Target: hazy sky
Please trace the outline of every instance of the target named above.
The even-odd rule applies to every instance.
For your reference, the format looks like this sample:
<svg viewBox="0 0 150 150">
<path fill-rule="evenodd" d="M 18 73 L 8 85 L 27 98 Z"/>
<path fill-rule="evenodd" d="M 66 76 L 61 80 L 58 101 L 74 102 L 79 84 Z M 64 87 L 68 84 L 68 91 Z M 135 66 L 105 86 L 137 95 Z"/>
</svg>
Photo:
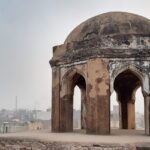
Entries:
<svg viewBox="0 0 150 150">
<path fill-rule="evenodd" d="M 18 95 L 18 108 L 26 108 L 31 109 L 35 108 L 41 109 L 45 109 L 51 106 L 51 69 L 49 63 L 49 61 L 52 56 L 52 47 L 59 44 L 63 43 L 65 39 L 72 29 L 85 20 L 96 15 L 106 12 L 111 11 L 125 11 L 135 13 L 150 18 L 150 0 L 0 0 L 0 109 L 2 108 L 15 109 L 15 96 Z"/>
</svg>

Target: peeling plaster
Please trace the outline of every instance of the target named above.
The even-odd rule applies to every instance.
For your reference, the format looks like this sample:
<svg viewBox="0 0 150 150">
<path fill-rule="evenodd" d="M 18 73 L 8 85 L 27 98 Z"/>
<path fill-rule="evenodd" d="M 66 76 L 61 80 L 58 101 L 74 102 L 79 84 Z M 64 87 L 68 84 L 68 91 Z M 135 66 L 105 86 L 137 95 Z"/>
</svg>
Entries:
<svg viewBox="0 0 150 150">
<path fill-rule="evenodd" d="M 126 59 L 127 60 L 118 61 L 114 61 L 116 60 L 111 61 L 109 65 L 110 81 L 110 90 L 112 94 L 114 90 L 114 81 L 117 76 L 122 72 L 126 70 L 130 70 L 137 75 L 140 79 L 142 84 L 142 88 L 144 92 L 148 95 L 150 94 L 150 90 L 149 83 L 150 78 L 148 74 L 149 70 L 150 62 L 148 61 L 138 61 L 140 62 L 134 61 L 129 61 Z"/>
</svg>

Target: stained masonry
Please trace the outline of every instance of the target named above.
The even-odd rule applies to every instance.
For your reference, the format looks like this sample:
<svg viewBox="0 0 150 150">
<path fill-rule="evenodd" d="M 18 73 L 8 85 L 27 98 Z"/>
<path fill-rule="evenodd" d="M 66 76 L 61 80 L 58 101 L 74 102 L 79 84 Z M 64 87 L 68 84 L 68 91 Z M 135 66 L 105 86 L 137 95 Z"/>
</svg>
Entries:
<svg viewBox="0 0 150 150">
<path fill-rule="evenodd" d="M 125 129 L 135 129 L 135 95 L 137 88 L 141 86 L 144 98 L 145 120 L 145 134 L 150 136 L 150 20 L 141 16 L 124 12 L 110 12 L 108 13 L 102 14 L 87 20 L 75 28 L 70 34 L 62 45 L 56 46 L 53 49 L 53 57 L 50 61 L 52 69 L 52 77 L 53 75 L 52 84 L 52 132 L 69 132 L 73 131 L 73 100 L 74 88 L 77 84 L 81 91 L 81 109 L 82 115 L 81 120 L 83 129 L 86 129 L 86 132 L 92 134 L 110 134 L 110 97 L 113 91 L 115 90 L 118 96 L 120 115 L 120 128 Z"/>
</svg>

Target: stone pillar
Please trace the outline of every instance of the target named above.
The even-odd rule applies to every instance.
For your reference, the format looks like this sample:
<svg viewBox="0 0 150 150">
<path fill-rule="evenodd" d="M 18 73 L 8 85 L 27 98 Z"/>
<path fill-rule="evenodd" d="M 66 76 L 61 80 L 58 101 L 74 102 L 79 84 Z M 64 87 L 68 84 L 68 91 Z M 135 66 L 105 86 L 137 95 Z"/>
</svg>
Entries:
<svg viewBox="0 0 150 150">
<path fill-rule="evenodd" d="M 74 93 L 71 85 L 72 83 L 72 81 L 68 79 L 70 78 L 68 76 L 64 76 L 66 77 L 62 79 L 64 80 L 61 80 L 61 84 L 60 97 L 60 106 L 59 110 L 60 114 L 59 118 L 60 122 L 60 132 L 72 132 L 73 130 L 73 93 Z"/>
<path fill-rule="evenodd" d="M 135 104 L 131 101 L 127 102 L 122 100 L 122 102 L 120 102 L 119 108 L 120 114 L 119 112 L 120 129 L 135 129 Z"/>
<path fill-rule="evenodd" d="M 66 95 L 65 97 L 61 98 L 60 107 L 60 132 L 72 132 L 73 130 L 73 95 Z"/>
<path fill-rule="evenodd" d="M 116 92 L 117 94 L 119 105 L 119 128 L 122 129 L 127 129 L 128 128 L 128 124 L 127 126 L 128 122 L 128 116 L 127 105 L 127 101 L 123 94 L 122 95 L 122 91 L 120 89 Z"/>
<path fill-rule="evenodd" d="M 60 110 L 59 112 L 60 108 L 60 72 L 59 68 L 52 68 L 52 132 L 59 132 L 60 127 L 59 129 L 60 121 L 59 123 L 60 119 L 59 121 L 60 115 Z"/>
<path fill-rule="evenodd" d="M 146 95 L 144 96 L 144 100 L 145 108 L 144 106 L 145 112 L 145 133 L 146 135 L 150 135 L 150 96 Z"/>
<path fill-rule="evenodd" d="M 131 102 L 130 100 L 127 104 L 128 110 L 128 129 L 135 129 L 135 104 L 133 100 Z"/>
<path fill-rule="evenodd" d="M 118 100 L 119 104 L 119 129 L 122 129 L 122 109 L 120 108 L 122 108 L 120 100 L 119 102 Z"/>
<path fill-rule="evenodd" d="M 86 129 L 87 133 L 92 134 L 110 134 L 110 105 L 109 78 L 109 73 L 107 68 L 107 63 L 102 60 L 103 59 L 98 59 L 88 61 L 88 70 L 87 93 L 87 104 L 86 102 L 87 110 L 87 120 L 86 118 L 87 123 L 87 127 Z"/>
<path fill-rule="evenodd" d="M 101 97 L 90 98 L 88 99 L 87 114 L 87 121 L 86 132 L 90 134 L 110 134 L 110 116 L 109 107 L 110 109 L 109 104 L 109 97 L 105 96 L 103 98 L 103 96 Z"/>
<path fill-rule="evenodd" d="M 121 103 L 121 123 L 122 121 L 121 126 L 122 124 L 121 129 L 127 129 L 128 127 L 128 113 L 127 109 L 128 111 L 127 106 L 127 102 L 124 100 L 122 100 Z"/>
<path fill-rule="evenodd" d="M 122 91 L 118 91 L 117 95 L 118 93 L 119 109 L 119 123 L 120 121 L 119 125 L 120 129 L 135 129 L 135 99 L 133 93 L 130 93 L 126 92 L 126 93 L 121 90 Z"/>
<path fill-rule="evenodd" d="M 85 89 L 81 89 L 81 129 L 86 129 L 86 103 L 85 105 L 86 101 L 86 90 Z"/>
</svg>

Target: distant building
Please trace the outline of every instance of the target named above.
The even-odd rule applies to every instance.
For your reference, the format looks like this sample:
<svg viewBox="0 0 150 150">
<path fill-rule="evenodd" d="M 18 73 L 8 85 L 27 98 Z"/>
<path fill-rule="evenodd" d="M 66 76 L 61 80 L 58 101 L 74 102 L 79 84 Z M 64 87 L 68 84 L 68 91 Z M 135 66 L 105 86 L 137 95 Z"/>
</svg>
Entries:
<svg viewBox="0 0 150 150">
<path fill-rule="evenodd" d="M 9 110 L 3 109 L 1 110 L 0 111 L 0 131 L 1 133 L 12 132 L 18 132 L 30 130 L 50 129 L 51 127 L 51 109 L 47 109 L 47 111 L 33 110 L 18 109 L 17 113 L 15 110 Z M 7 125 L 6 123 L 7 121 Z"/>
<path fill-rule="evenodd" d="M 36 119 L 39 120 L 51 120 L 51 112 L 49 111 L 37 111 L 36 114 Z"/>
</svg>

